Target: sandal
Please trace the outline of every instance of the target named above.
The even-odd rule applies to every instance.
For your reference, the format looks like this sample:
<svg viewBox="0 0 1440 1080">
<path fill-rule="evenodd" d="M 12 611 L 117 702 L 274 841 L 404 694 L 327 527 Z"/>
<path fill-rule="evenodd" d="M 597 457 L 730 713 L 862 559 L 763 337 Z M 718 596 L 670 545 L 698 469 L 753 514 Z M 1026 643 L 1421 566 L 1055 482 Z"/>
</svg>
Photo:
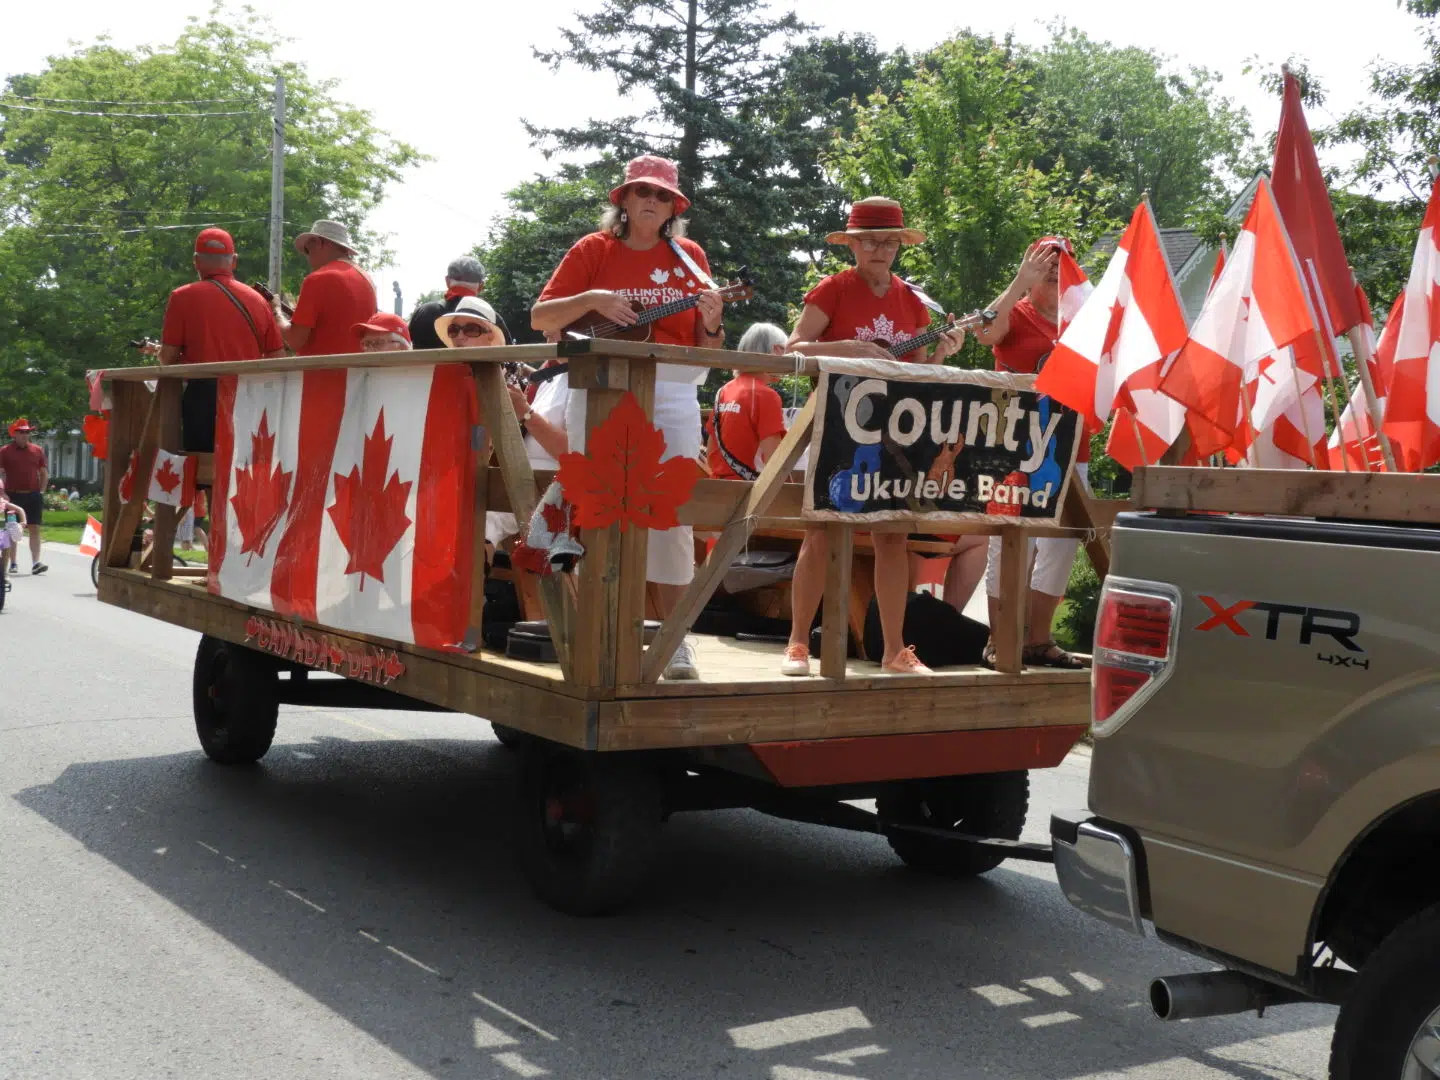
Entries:
<svg viewBox="0 0 1440 1080">
<path fill-rule="evenodd" d="M 998 656 L 993 639 L 989 639 L 986 643 L 983 649 L 980 661 L 980 665 L 985 668 L 996 671 L 998 663 Z"/>
<path fill-rule="evenodd" d="M 1074 670 L 1083 670 L 1092 667 L 1089 660 L 1068 652 L 1060 647 L 1053 641 L 1026 645 L 1022 652 L 1022 665 L 1029 666 Z"/>
</svg>

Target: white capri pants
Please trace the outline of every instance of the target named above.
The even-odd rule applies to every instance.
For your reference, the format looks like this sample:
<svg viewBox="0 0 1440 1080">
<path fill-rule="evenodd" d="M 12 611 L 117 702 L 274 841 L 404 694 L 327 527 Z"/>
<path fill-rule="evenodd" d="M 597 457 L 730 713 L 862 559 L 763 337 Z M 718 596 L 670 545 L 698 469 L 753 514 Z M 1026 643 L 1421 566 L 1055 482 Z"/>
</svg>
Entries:
<svg viewBox="0 0 1440 1080">
<path fill-rule="evenodd" d="M 666 446 L 664 460 L 682 456 L 698 461 L 701 447 L 701 419 L 695 384 L 687 382 L 669 382 L 657 380 L 655 388 L 653 422 L 662 432 Z M 695 565 L 693 530 L 691 526 L 679 526 L 668 530 L 648 530 L 646 581 L 668 585 L 687 585 L 694 579 Z M 567 402 L 566 427 L 571 452 L 584 452 L 587 431 L 585 420 L 588 395 L 586 391 L 572 389 Z"/>
<path fill-rule="evenodd" d="M 1065 594 L 1071 570 L 1080 542 L 1079 538 L 1041 538 L 1027 542 L 1027 559 L 1034 558 L 1029 585 L 1031 589 L 1053 597 L 1059 597 Z M 990 536 L 985 577 L 987 596 L 998 597 L 1000 592 L 1001 537 Z M 1088 481 L 1088 463 L 1077 463 L 1074 467 L 1074 476 L 1086 493 L 1090 492 Z"/>
</svg>

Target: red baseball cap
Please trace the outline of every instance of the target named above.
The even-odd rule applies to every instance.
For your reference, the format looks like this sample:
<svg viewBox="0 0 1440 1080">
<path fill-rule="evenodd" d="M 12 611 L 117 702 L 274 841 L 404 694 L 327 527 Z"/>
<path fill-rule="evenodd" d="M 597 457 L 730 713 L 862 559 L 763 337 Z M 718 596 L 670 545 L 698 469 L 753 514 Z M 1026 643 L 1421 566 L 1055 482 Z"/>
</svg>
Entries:
<svg viewBox="0 0 1440 1080">
<path fill-rule="evenodd" d="M 235 251 L 233 239 L 229 233 L 221 228 L 205 228 L 196 238 L 194 250 L 195 254 L 220 255 L 234 255 Z"/>
<path fill-rule="evenodd" d="M 399 335 L 405 343 L 412 344 L 407 322 L 401 316 L 386 312 L 376 312 L 367 322 L 354 324 L 351 329 L 357 338 L 363 338 L 367 333 Z"/>
</svg>

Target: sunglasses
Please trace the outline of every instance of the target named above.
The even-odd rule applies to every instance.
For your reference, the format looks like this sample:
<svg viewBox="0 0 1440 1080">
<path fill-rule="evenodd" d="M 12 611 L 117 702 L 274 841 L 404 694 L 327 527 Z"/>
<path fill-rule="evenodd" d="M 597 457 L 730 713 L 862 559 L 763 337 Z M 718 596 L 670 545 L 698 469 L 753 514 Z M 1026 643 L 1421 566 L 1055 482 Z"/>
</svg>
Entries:
<svg viewBox="0 0 1440 1080">
<path fill-rule="evenodd" d="M 473 337 L 480 337 L 492 332 L 495 328 L 491 326 L 472 323 L 461 324 L 452 322 L 446 329 L 447 337 L 456 338 L 460 336 Z"/>
<path fill-rule="evenodd" d="M 663 203 L 669 203 L 673 201 L 673 193 L 667 190 L 653 187 L 644 183 L 635 185 L 631 188 L 635 195 L 642 199 L 654 198 Z"/>
</svg>

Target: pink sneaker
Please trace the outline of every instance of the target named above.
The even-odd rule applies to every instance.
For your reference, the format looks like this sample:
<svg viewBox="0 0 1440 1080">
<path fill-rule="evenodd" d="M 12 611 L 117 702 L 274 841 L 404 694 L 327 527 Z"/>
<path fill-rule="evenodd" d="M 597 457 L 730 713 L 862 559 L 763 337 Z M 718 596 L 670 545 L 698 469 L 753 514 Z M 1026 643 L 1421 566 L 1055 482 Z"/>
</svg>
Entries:
<svg viewBox="0 0 1440 1080">
<path fill-rule="evenodd" d="M 899 652 L 894 659 L 881 665 L 881 670 L 889 673 L 915 675 L 931 675 L 935 673 L 917 658 L 915 648 L 912 644 Z"/>
<path fill-rule="evenodd" d="M 811 675 L 810 666 L 810 654 L 807 646 L 803 644 L 791 644 L 786 647 L 781 666 L 781 674 L 787 676 L 807 676 Z"/>
</svg>

